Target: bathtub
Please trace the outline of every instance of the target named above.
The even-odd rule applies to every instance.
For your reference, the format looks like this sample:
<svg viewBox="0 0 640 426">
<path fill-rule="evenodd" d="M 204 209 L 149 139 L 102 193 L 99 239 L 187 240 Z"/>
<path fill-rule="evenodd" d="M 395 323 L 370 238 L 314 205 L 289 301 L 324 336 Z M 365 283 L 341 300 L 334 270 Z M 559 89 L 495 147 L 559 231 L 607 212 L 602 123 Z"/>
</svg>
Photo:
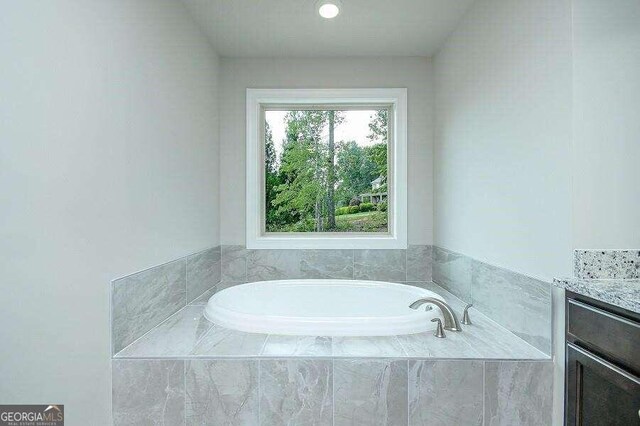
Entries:
<svg viewBox="0 0 640 426">
<path fill-rule="evenodd" d="M 439 294 L 413 286 L 385 282 L 352 280 L 310 279 L 306 280 L 283 280 L 254 282 L 227 288 L 213 295 L 207 303 L 204 314 L 208 320 L 220 326 L 245 332 L 288 335 L 333 336 L 384 336 L 419 333 L 436 328 L 430 320 L 438 316 L 439 310 L 428 307 L 413 311 L 408 305 L 419 298 L 432 297 L 444 300 Z"/>
</svg>

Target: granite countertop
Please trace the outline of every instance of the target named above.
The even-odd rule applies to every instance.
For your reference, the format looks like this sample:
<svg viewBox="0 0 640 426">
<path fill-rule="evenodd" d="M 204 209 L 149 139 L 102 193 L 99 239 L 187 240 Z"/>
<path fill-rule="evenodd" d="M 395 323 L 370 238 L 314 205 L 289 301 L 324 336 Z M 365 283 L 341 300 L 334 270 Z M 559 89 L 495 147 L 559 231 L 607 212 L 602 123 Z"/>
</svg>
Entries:
<svg viewBox="0 0 640 426">
<path fill-rule="evenodd" d="M 573 278 L 557 278 L 553 280 L 555 286 L 622 308 L 640 314 L 640 279 L 595 279 Z"/>
</svg>

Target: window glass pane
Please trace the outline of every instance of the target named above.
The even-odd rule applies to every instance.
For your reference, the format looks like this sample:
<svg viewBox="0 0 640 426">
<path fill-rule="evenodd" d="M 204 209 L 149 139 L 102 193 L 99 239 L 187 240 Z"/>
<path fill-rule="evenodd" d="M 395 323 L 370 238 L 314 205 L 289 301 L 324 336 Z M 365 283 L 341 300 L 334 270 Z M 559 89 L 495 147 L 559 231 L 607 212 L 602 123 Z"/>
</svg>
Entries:
<svg viewBox="0 0 640 426">
<path fill-rule="evenodd" d="M 264 142 L 265 152 L 265 228 L 267 232 L 365 232 L 388 233 L 388 221 L 387 204 L 389 196 L 387 186 L 388 154 L 388 109 L 375 109 L 333 110 L 266 110 Z"/>
</svg>

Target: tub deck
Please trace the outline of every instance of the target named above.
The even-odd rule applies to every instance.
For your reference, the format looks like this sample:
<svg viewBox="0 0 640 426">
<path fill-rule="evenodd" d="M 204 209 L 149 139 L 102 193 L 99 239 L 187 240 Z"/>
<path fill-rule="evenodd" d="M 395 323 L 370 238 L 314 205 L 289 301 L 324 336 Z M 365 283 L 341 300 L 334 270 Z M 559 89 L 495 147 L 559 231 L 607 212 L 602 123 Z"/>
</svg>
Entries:
<svg viewBox="0 0 640 426">
<path fill-rule="evenodd" d="M 140 338 L 116 354 L 113 358 L 143 358 L 194 359 L 205 358 L 363 358 L 434 359 L 549 360 L 550 357 L 474 309 L 469 309 L 473 325 L 463 326 L 463 332 L 446 331 L 446 339 L 436 338 L 431 331 L 417 334 L 377 337 L 293 336 L 246 333 L 220 327 L 203 318 L 203 310 L 211 293 L 206 293 L 173 315 Z M 465 305 L 462 301 L 436 284 L 430 283 L 429 289 L 443 295 L 460 317 Z"/>
<path fill-rule="evenodd" d="M 133 418 L 150 424 L 160 418 L 167 424 L 239 424 L 268 426 L 285 424 L 324 425 L 383 425 L 403 426 L 423 424 L 490 424 L 497 417 L 518 413 L 519 419 L 508 424 L 550 424 L 553 366 L 550 357 L 475 310 L 470 311 L 473 325 L 465 326 L 463 332 L 447 332 L 447 339 L 438 339 L 430 332 L 411 335 L 375 337 L 288 336 L 245 333 L 218 327 L 207 321 L 202 314 L 210 294 L 205 294 L 117 353 L 112 361 L 114 424 L 131 424 Z M 436 285 L 429 283 L 425 287 L 444 296 L 457 313 L 461 313 L 465 303 Z"/>
</svg>

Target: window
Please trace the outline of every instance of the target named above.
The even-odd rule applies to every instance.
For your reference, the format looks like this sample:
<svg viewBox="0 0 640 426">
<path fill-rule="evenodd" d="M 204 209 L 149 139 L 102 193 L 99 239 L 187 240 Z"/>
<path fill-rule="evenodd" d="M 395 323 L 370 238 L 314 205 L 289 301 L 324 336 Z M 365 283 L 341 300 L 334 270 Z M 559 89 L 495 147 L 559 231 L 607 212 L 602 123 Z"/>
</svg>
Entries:
<svg viewBox="0 0 640 426">
<path fill-rule="evenodd" d="M 338 89 L 334 90 L 276 89 L 247 89 L 247 247 L 252 249 L 267 248 L 406 248 L 406 89 Z"/>
</svg>

